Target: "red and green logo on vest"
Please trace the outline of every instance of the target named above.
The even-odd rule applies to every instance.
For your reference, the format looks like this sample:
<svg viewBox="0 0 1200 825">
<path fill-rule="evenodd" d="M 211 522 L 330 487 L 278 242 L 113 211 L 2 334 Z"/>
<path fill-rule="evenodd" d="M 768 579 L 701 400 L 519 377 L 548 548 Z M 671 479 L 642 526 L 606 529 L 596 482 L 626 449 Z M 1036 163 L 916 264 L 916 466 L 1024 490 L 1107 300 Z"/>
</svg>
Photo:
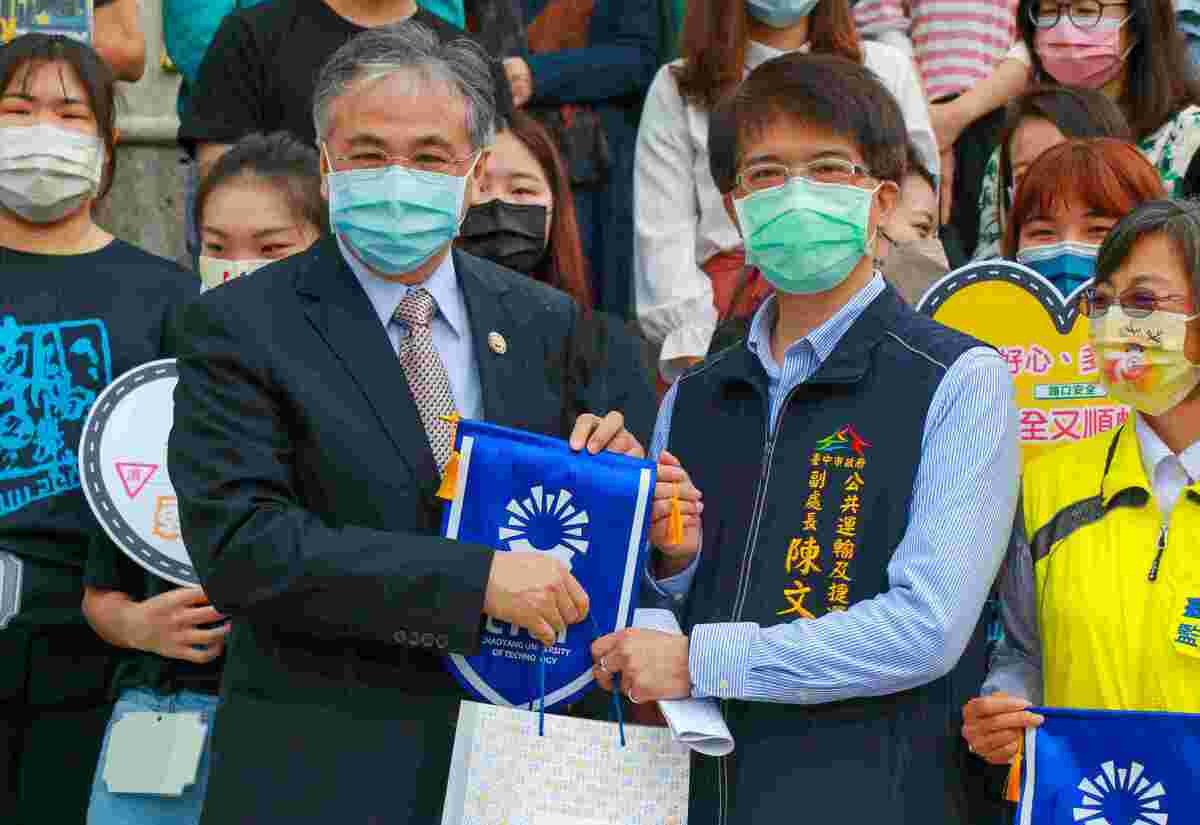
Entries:
<svg viewBox="0 0 1200 825">
<path fill-rule="evenodd" d="M 873 445 L 850 424 L 815 442 L 810 459 L 811 466 L 800 534 L 790 540 L 784 559 L 784 583 L 781 608 L 775 612 L 780 617 L 813 619 L 822 608 L 816 603 L 823 600 L 824 612 L 843 612 L 850 606 L 850 592 L 864 481 L 863 471 L 866 466 L 866 451 Z M 817 538 L 819 515 L 828 510 L 834 520 L 833 541 L 823 548 Z"/>
</svg>

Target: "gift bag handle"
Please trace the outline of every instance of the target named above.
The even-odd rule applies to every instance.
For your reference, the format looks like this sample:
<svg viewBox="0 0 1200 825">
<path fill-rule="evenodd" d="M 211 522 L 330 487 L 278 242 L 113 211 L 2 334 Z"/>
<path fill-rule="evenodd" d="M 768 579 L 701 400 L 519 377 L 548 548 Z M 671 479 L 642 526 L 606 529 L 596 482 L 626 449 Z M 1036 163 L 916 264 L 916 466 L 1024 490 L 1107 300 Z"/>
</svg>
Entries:
<svg viewBox="0 0 1200 825">
<path fill-rule="evenodd" d="M 545 677 L 546 665 L 544 656 L 539 656 L 537 665 L 538 673 L 538 735 L 544 738 L 545 697 L 546 693 L 545 684 Z M 620 673 L 614 673 L 613 677 L 614 689 L 612 693 L 612 704 L 613 712 L 610 716 L 610 721 L 614 716 L 618 726 L 621 747 L 625 748 L 626 742 L 623 721 L 623 712 L 620 696 Z M 603 635 L 594 614 L 589 613 L 589 618 L 596 639 Z M 529 701 L 529 711 L 533 710 L 534 700 L 532 696 Z"/>
</svg>

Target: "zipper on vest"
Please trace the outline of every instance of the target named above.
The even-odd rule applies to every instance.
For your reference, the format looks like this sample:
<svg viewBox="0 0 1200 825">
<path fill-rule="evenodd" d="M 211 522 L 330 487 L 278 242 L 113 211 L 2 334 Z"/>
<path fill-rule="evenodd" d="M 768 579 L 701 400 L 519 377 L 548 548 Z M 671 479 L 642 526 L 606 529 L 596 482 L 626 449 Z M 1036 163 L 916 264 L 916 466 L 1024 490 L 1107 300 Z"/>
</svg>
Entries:
<svg viewBox="0 0 1200 825">
<path fill-rule="evenodd" d="M 1160 565 L 1166 546 L 1168 534 L 1168 525 L 1164 523 L 1161 527 L 1157 545 L 1157 551 L 1148 575 L 1148 581 L 1153 582 L 1157 581 Z"/>
<path fill-rule="evenodd" d="M 748 591 L 750 566 L 753 558 L 762 512 L 765 506 L 766 491 L 768 486 L 776 441 L 782 424 L 783 414 L 799 386 L 792 388 L 784 398 L 778 412 L 778 416 L 773 427 L 768 425 L 767 438 L 764 448 L 762 467 L 756 493 L 751 522 L 743 557 L 742 569 L 739 579 L 739 590 L 735 602 L 732 622 L 740 621 Z M 770 403 L 768 399 L 768 418 L 770 414 Z"/>
<path fill-rule="evenodd" d="M 799 385 L 788 392 L 780 406 L 774 428 L 770 424 L 770 400 L 767 401 L 768 423 L 761 470 L 756 492 L 750 527 L 747 533 L 747 538 L 734 608 L 731 620 L 735 622 L 740 619 L 748 591 L 749 575 L 762 512 L 764 505 L 776 440 L 781 427 L 784 413 Z M 727 757 L 721 756 L 718 762 L 718 825 L 725 825 L 728 819 L 728 782 Z M 722 699 L 722 716 L 727 703 Z"/>
</svg>

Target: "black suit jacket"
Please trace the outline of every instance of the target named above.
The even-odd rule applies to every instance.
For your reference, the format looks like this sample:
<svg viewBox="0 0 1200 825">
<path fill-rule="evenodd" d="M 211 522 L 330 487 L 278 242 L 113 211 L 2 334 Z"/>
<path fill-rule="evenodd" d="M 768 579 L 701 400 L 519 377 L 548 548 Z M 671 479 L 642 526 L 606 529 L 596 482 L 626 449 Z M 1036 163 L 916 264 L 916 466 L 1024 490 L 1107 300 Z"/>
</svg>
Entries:
<svg viewBox="0 0 1200 825">
<path fill-rule="evenodd" d="M 170 475 L 178 493 L 183 536 L 212 604 L 234 618 L 217 720 L 205 825 L 232 823 L 439 823 L 458 701 L 464 695 L 443 667 L 445 653 L 475 653 L 492 550 L 441 539 L 437 468 L 402 369 L 370 302 L 331 239 L 306 252 L 207 293 L 182 313 L 174 425 L 169 446 Z M 627 409 L 631 430 L 646 442 L 653 417 L 653 394 L 619 325 L 591 330 L 566 295 L 492 264 L 455 251 L 454 263 L 472 326 L 486 420 L 558 436 L 579 409 Z M 508 341 L 505 354 L 492 352 L 487 335 L 495 330 Z"/>
</svg>

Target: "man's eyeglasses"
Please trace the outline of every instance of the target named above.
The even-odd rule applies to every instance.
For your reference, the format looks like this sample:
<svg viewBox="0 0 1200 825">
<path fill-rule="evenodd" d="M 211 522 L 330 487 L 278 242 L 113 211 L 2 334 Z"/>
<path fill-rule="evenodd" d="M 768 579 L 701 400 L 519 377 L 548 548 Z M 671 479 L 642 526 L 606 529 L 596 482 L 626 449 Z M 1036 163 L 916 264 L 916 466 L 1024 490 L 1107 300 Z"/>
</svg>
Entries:
<svg viewBox="0 0 1200 825">
<path fill-rule="evenodd" d="M 390 166 L 398 165 L 410 170 L 447 175 L 451 175 L 464 163 L 474 158 L 476 153 L 472 153 L 462 158 L 454 158 L 445 153 L 430 151 L 424 151 L 414 156 L 390 155 L 376 149 L 362 149 L 352 151 L 349 155 L 338 156 L 332 159 L 336 167 L 335 171 L 377 170 Z"/>
<path fill-rule="evenodd" d="M 1102 318 L 1114 304 L 1119 304 L 1125 315 L 1135 319 L 1144 318 L 1168 304 L 1178 304 L 1184 307 L 1191 306 L 1187 295 L 1158 295 L 1146 288 L 1135 287 L 1125 291 L 1118 298 L 1100 291 L 1093 287 L 1088 287 L 1083 293 L 1082 297 L 1084 313 L 1090 318 Z"/>
<path fill-rule="evenodd" d="M 825 184 L 850 184 L 859 178 L 872 176 L 870 170 L 851 161 L 839 158 L 822 158 L 792 166 L 786 164 L 769 162 L 757 163 L 747 167 L 740 172 L 736 180 L 737 187 L 743 192 L 752 193 L 784 185 L 792 178 L 800 177 L 813 182 Z"/>
<path fill-rule="evenodd" d="M 1029 7 L 1028 15 L 1031 21 L 1037 28 L 1044 29 L 1053 28 L 1060 21 L 1063 9 L 1066 8 L 1068 19 L 1079 29 L 1090 29 L 1096 27 L 1104 15 L 1104 9 L 1111 7 L 1128 7 L 1128 2 L 1102 2 L 1098 0 L 1072 0 L 1072 2 L 1044 2 Z"/>
</svg>

